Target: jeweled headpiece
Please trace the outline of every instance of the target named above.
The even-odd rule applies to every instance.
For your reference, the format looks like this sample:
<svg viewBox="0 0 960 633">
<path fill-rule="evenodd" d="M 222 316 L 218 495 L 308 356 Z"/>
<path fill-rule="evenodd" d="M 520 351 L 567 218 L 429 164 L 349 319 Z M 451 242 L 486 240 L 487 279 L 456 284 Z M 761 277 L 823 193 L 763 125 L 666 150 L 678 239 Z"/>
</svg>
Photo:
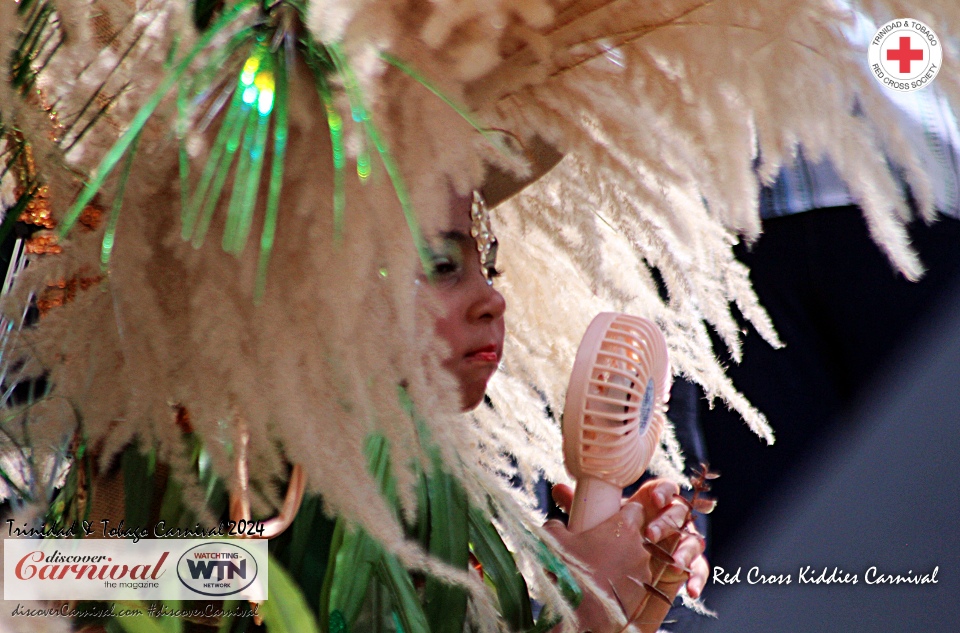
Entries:
<svg viewBox="0 0 960 633">
<path fill-rule="evenodd" d="M 475 190 L 473 194 L 471 209 L 471 236 L 475 239 L 480 258 L 482 272 L 489 285 L 493 283 L 490 273 L 495 267 L 498 247 L 498 241 L 492 230 L 489 211 L 483 196 L 480 192 Z"/>
</svg>

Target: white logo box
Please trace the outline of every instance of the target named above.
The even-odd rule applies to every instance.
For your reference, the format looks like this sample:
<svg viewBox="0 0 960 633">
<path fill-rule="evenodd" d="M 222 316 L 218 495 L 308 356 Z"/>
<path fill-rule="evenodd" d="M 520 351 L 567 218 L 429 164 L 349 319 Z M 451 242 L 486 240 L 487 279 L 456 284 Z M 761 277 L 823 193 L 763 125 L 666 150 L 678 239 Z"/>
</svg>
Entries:
<svg viewBox="0 0 960 633">
<path fill-rule="evenodd" d="M 256 539 L 142 539 L 137 541 L 121 539 L 7 539 L 3 542 L 4 600 L 187 600 L 240 599 L 260 602 L 267 599 L 268 563 L 267 540 Z"/>
</svg>

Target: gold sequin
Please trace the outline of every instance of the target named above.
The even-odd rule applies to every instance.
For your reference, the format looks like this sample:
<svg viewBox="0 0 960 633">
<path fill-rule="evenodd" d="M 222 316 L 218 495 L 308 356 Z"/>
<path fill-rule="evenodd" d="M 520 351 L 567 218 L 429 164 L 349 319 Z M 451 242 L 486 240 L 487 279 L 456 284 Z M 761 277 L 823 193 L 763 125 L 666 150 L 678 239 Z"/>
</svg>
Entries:
<svg viewBox="0 0 960 633">
<path fill-rule="evenodd" d="M 35 234 L 24 243 L 24 249 L 27 254 L 58 254 L 62 253 L 62 247 L 58 244 L 57 235 L 43 231 Z"/>
<path fill-rule="evenodd" d="M 33 198 L 26 206 L 18 220 L 23 223 L 47 229 L 51 229 L 55 228 L 55 223 L 52 217 L 52 210 L 49 198 L 49 190 L 47 186 L 43 185 L 38 188 Z M 23 191 L 18 191 L 17 195 L 23 195 Z"/>
<path fill-rule="evenodd" d="M 105 213 L 96 203 L 96 198 L 94 198 L 94 202 L 84 208 L 78 219 L 78 223 L 84 228 L 89 231 L 96 230 L 102 223 Z"/>
</svg>

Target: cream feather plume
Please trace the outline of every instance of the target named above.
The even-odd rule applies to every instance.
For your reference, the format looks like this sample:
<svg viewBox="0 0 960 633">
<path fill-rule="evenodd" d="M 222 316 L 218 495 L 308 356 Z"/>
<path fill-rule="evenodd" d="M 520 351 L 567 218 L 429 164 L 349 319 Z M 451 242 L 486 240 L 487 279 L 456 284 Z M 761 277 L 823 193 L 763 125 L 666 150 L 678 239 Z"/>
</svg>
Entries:
<svg viewBox="0 0 960 633">
<path fill-rule="evenodd" d="M 389 438 L 394 465 L 423 460 L 416 427 L 396 398 L 397 385 L 406 384 L 448 466 L 480 508 L 490 498 L 534 583 L 561 614 L 570 612 L 535 561 L 533 534 L 545 539 L 530 500 L 506 485 L 503 474 L 564 479 L 558 429 L 543 412 L 559 410 L 577 342 L 593 314 L 606 309 L 650 316 L 665 330 L 675 369 L 741 413 L 753 430 L 770 442 L 773 431 L 724 374 L 706 331 L 711 324 L 738 359 L 740 334 L 732 304 L 775 346 L 779 341 L 731 247 L 759 236 L 758 191 L 802 144 L 814 156 L 829 156 L 861 199 L 872 234 L 898 269 L 912 279 L 922 271 L 903 230 L 909 213 L 883 155 L 898 162 L 922 194 L 925 180 L 906 140 L 882 124 L 889 114 L 856 49 L 840 31 L 851 15 L 831 0 L 612 0 L 511 2 L 392 0 L 310 1 L 306 27 L 320 43 L 341 45 L 389 150 L 396 157 L 425 234 L 442 223 L 450 185 L 461 194 L 481 185 L 489 164 L 515 170 L 516 158 L 503 155 L 440 98 L 384 60 L 384 52 L 402 61 L 487 127 L 525 143 L 540 136 L 566 155 L 552 172 L 496 210 L 509 307 L 506 362 L 489 389 L 494 407 L 460 420 L 453 381 L 438 367 L 445 350 L 429 332 L 430 308 L 417 301 L 415 248 L 387 172 L 379 166 L 366 183 L 347 177 L 344 238 L 333 240 L 333 158 L 323 109 L 303 68 L 291 80 L 290 137 L 280 219 L 262 302 L 253 301 L 258 255 L 250 246 L 235 258 L 209 238 L 198 249 L 181 239 L 175 103 L 167 98 L 140 137 L 108 272 L 104 280 L 9 340 L 29 363 L 16 369 L 22 376 L 47 372 L 57 394 L 79 412 L 91 441 L 102 443 L 105 461 L 136 435 L 170 459 L 180 447 L 172 407 L 186 407 L 219 472 L 231 478 L 230 450 L 241 419 L 251 431 L 251 471 L 267 492 L 253 500 L 263 515 L 279 502 L 268 485 L 283 474 L 286 461 L 301 463 L 329 510 L 355 520 L 412 568 L 442 569 L 406 540 L 366 468 L 363 441 L 374 431 Z M 27 134 L 59 220 L 76 190 L 75 176 L 92 172 L 166 73 L 165 61 L 174 40 L 183 51 L 198 40 L 181 5 L 153 0 L 58 0 L 63 47 L 39 76 L 39 86 L 66 119 L 79 112 L 102 84 L 117 100 L 99 125 L 68 151 L 49 139 L 49 118 L 25 101 L 3 99 L 2 116 Z M 58 281 L 99 274 L 102 227 L 68 234 L 62 254 L 35 256 L 4 299 L 6 315 L 18 324 L 25 305 Z M 861 7 L 880 23 L 890 14 L 926 20 L 948 44 L 960 35 L 960 6 L 952 0 L 901 2 L 875 0 Z M 395 465 L 402 505 L 409 514 L 416 506 L 414 474 Z M 210 152 L 211 134 L 195 131 L 186 139 L 192 161 L 200 166 Z M 345 120 L 346 151 L 355 161 L 366 143 L 360 124 Z M 490 613 L 489 598 L 465 575 L 447 569 L 448 576 L 472 588 L 477 613 Z M 675 446 L 656 461 L 657 471 L 681 478 Z M 50 444 L 74 431 L 75 419 L 43 428 Z M 958 103 L 960 74 L 942 73 L 937 80 Z M 920 195 L 924 217 L 931 216 L 930 196 Z M 0 51 L 9 51 L 11 34 L 4 28 Z M 216 38 L 206 56 L 227 41 L 229 33 Z M 654 268 L 664 282 L 667 298 L 661 298 Z M 104 198 L 114 195 L 116 183 L 108 180 Z"/>
</svg>

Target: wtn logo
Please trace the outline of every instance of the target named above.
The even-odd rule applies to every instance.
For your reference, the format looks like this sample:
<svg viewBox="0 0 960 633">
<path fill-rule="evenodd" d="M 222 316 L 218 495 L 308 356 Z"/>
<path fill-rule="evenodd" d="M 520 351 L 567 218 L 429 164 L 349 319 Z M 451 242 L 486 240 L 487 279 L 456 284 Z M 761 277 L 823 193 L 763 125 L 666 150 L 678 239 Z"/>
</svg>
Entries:
<svg viewBox="0 0 960 633">
<path fill-rule="evenodd" d="M 193 593 L 208 596 L 227 596 L 237 594 L 251 586 L 256 579 L 259 571 L 257 560 L 248 550 L 233 543 L 221 542 L 206 542 L 190 548 L 181 556 L 177 564 L 177 574 L 181 583 Z"/>
<path fill-rule="evenodd" d="M 238 576 L 243 579 L 247 579 L 247 559 L 241 560 L 239 566 L 231 561 L 203 560 L 186 560 L 191 578 L 198 581 L 201 577 L 206 580 L 210 580 L 215 569 L 217 571 L 215 580 L 220 581 L 227 579 L 231 580 Z"/>
</svg>

